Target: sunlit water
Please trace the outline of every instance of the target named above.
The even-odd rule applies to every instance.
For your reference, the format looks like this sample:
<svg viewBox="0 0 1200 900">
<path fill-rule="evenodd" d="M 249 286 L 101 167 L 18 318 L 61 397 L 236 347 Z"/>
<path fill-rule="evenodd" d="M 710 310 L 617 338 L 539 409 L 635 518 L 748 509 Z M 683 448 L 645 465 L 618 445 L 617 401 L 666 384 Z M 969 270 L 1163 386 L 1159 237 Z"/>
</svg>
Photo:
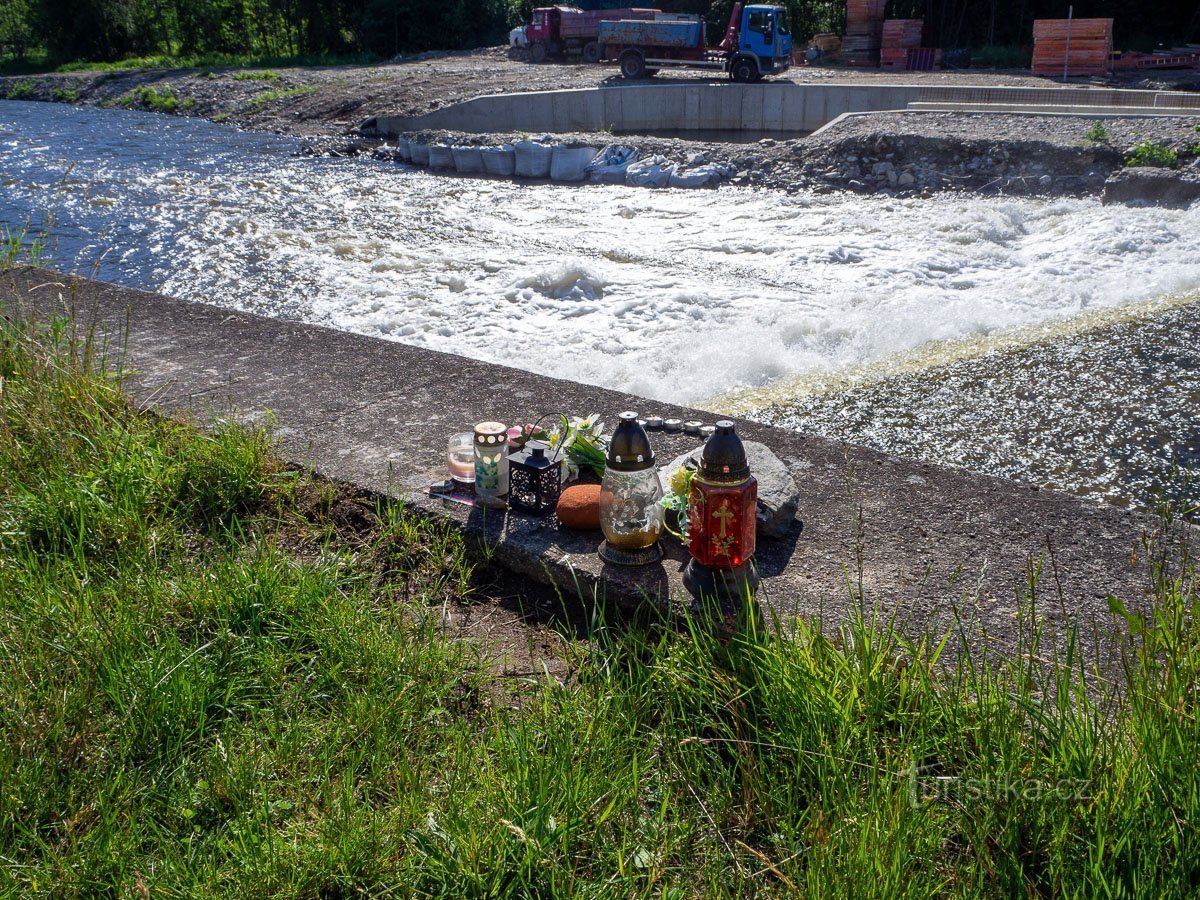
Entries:
<svg viewBox="0 0 1200 900">
<path fill-rule="evenodd" d="M 392 164 L 297 157 L 294 139 L 243 133 L 194 119 L 5 101 L 0 106 L 0 222 L 46 230 L 57 266 L 129 285 L 262 313 L 297 318 L 663 399 L 715 407 L 740 388 L 743 408 L 770 405 L 776 420 L 853 439 L 856 435 L 784 409 L 790 396 L 808 398 L 823 379 L 908 359 L 916 373 L 956 360 L 959 350 L 1038 327 L 1200 289 L 1200 208 L 1187 211 L 1103 207 L 1094 201 L 946 198 L 918 201 L 739 190 L 659 192 L 621 187 L 529 185 L 438 177 Z M 970 435 L 943 423 L 910 442 L 913 454 L 1041 480 L 1025 446 L 997 466 L 954 451 Z M 1097 489 L 1085 479 L 1060 478 L 1063 486 L 1135 501 L 1145 485 L 1127 479 L 1124 467 Z M 871 440 L 870 390 L 853 397 L 868 406 L 861 439 Z M 1083 432 L 1097 434 L 1106 426 L 1081 410 Z M 1118 358 L 1097 358 L 1092 375 L 1123 363 Z M 1186 348 L 1200 340 L 1194 332 L 1175 337 Z"/>
</svg>

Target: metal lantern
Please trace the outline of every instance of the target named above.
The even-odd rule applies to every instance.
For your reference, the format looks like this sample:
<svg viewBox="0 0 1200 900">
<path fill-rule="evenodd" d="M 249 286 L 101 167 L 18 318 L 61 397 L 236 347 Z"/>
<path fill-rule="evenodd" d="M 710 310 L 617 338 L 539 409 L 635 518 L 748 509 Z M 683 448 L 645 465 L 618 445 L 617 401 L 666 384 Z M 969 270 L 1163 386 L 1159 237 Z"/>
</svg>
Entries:
<svg viewBox="0 0 1200 900">
<path fill-rule="evenodd" d="M 555 511 L 561 490 L 562 460 L 552 460 L 546 456 L 547 445 L 541 442 L 530 441 L 525 448 L 509 456 L 509 488 L 508 501 L 511 508 L 540 516 L 549 515 Z"/>
<path fill-rule="evenodd" d="M 508 469 L 506 425 L 498 422 L 485 422 L 475 425 L 474 433 L 475 494 L 484 505 L 495 506 L 503 505 L 503 497 L 508 491 L 509 474 Z"/>
<path fill-rule="evenodd" d="M 684 573 L 684 584 L 693 595 L 728 600 L 740 595 L 753 594 L 759 582 L 752 559 L 756 546 L 757 481 L 750 473 L 744 446 L 737 434 L 734 422 L 717 421 L 714 433 L 707 440 L 702 450 L 699 469 L 692 480 L 688 501 L 689 550 L 692 557 Z"/>
<path fill-rule="evenodd" d="M 663 558 L 659 540 L 664 529 L 664 510 L 660 502 L 663 492 L 655 464 L 655 457 L 645 430 L 638 422 L 636 412 L 622 412 L 609 444 L 600 497 L 600 520 L 605 539 L 599 551 L 605 561 L 621 565 L 647 565 Z"/>
</svg>

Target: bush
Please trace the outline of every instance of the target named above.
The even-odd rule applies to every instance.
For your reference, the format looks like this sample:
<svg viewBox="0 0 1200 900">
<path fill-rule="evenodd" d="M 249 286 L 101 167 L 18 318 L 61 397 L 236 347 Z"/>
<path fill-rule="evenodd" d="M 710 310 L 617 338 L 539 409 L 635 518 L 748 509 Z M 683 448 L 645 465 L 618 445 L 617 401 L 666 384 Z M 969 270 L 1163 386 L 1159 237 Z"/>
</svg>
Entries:
<svg viewBox="0 0 1200 900">
<path fill-rule="evenodd" d="M 1107 142 L 1110 136 L 1105 127 L 1101 121 L 1096 121 L 1088 130 L 1085 134 L 1086 139 L 1093 142 Z"/>
<path fill-rule="evenodd" d="M 1179 164 L 1178 154 L 1175 150 L 1167 145 L 1147 140 L 1144 140 L 1135 146 L 1127 158 L 1127 166 L 1135 167 L 1177 168 Z"/>
</svg>

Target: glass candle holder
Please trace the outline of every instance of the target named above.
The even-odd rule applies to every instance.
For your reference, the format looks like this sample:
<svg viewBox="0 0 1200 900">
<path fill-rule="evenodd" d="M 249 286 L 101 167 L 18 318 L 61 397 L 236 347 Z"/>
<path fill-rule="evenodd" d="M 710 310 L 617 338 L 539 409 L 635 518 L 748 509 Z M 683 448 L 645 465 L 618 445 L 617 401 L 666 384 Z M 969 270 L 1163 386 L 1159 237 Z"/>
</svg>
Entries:
<svg viewBox="0 0 1200 900">
<path fill-rule="evenodd" d="M 499 503 L 508 492 L 507 429 L 504 424 L 497 422 L 484 422 L 475 425 L 473 437 L 473 452 L 475 487 L 476 495 L 484 500 Z"/>
<path fill-rule="evenodd" d="M 447 452 L 447 466 L 450 479 L 459 485 L 474 484 L 475 478 L 474 434 L 470 432 L 461 432 L 453 435 L 449 438 Z"/>
</svg>

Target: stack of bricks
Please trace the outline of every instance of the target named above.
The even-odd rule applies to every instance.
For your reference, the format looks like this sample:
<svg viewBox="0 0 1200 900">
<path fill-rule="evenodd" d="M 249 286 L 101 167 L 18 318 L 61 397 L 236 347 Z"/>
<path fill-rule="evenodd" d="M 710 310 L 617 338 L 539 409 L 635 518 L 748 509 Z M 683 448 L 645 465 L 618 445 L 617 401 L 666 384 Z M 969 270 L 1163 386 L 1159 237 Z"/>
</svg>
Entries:
<svg viewBox="0 0 1200 900">
<path fill-rule="evenodd" d="M 842 42 L 842 58 L 848 64 L 861 66 L 878 67 L 880 63 L 880 55 L 886 0 L 847 0 L 847 27 Z"/>
</svg>

